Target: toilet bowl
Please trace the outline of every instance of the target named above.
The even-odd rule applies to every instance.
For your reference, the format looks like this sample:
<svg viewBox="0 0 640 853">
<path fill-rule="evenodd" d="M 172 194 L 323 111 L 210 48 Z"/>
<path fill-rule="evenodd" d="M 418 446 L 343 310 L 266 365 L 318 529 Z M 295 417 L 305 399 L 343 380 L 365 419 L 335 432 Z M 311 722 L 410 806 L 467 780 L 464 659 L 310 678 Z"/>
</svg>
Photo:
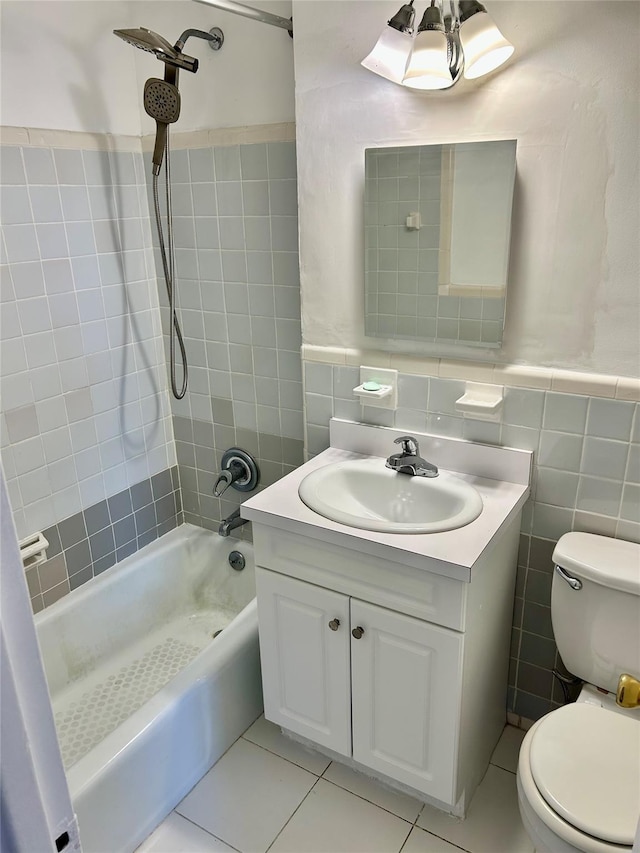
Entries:
<svg viewBox="0 0 640 853">
<path fill-rule="evenodd" d="M 520 751 L 517 775 L 518 801 L 523 824 L 538 853 L 619 853 L 631 851 L 640 813 L 640 718 L 637 713 L 625 714 L 611 709 L 612 700 L 600 702 L 587 687 L 576 704 L 565 706 L 547 715 L 535 723 L 524 738 Z"/>
<path fill-rule="evenodd" d="M 560 539 L 552 556 L 555 564 L 551 605 L 553 629 L 560 655 L 568 669 L 586 682 L 577 702 L 557 709 L 536 722 L 524 738 L 520 751 L 517 775 L 518 801 L 523 824 L 538 853 L 621 853 L 632 850 L 640 816 L 640 708 L 620 709 L 614 701 L 618 678 L 625 672 L 640 678 L 640 545 L 583 533 L 569 533 Z"/>
</svg>

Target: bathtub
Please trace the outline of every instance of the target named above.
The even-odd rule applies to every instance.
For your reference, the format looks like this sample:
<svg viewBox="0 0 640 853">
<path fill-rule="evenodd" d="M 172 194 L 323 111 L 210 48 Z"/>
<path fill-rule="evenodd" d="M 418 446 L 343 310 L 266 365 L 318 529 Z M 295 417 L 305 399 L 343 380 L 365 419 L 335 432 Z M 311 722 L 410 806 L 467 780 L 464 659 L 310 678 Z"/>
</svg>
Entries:
<svg viewBox="0 0 640 853">
<path fill-rule="evenodd" d="M 255 599 L 255 575 L 251 545 L 185 524 L 108 570 L 36 616 L 35 621 L 71 795 L 78 820 L 84 853 L 128 853 L 136 848 L 262 711 L 262 699 Z M 237 549 L 246 557 L 246 566 L 240 573 L 229 566 L 228 554 Z"/>
</svg>

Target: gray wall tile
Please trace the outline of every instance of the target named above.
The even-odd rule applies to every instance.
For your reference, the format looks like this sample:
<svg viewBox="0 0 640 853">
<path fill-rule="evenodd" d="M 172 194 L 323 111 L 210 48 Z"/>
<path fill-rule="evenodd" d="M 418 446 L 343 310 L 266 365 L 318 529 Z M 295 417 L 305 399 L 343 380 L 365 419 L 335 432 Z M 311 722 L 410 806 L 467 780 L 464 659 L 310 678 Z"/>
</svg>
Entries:
<svg viewBox="0 0 640 853">
<path fill-rule="evenodd" d="M 396 428 L 421 430 L 456 437 L 464 435 L 475 440 L 535 450 L 534 496 L 524 508 L 514 611 L 510 707 L 518 713 L 533 718 L 549 711 L 561 698 L 550 673 L 554 665 L 555 646 L 550 617 L 550 593 L 553 567 L 552 554 L 557 540 L 565 531 L 578 530 L 640 541 L 640 445 L 627 443 L 629 437 L 637 439 L 640 433 L 634 425 L 638 406 L 618 401 L 526 389 L 507 389 L 503 422 L 489 424 L 456 417 L 454 402 L 465 390 L 462 382 L 437 378 L 400 375 L 402 404 L 388 422 Z M 316 369 L 315 363 L 304 363 L 308 391 L 306 415 L 309 453 L 319 452 L 329 443 L 326 428 L 332 398 L 335 415 L 371 423 L 370 410 L 362 409 L 354 399 L 352 390 L 359 381 L 357 367 L 333 366 L 333 394 L 319 393 L 325 386 L 307 381 Z M 417 409 L 406 405 L 412 398 L 412 389 L 421 389 L 421 383 L 429 384 L 428 402 Z"/>
</svg>

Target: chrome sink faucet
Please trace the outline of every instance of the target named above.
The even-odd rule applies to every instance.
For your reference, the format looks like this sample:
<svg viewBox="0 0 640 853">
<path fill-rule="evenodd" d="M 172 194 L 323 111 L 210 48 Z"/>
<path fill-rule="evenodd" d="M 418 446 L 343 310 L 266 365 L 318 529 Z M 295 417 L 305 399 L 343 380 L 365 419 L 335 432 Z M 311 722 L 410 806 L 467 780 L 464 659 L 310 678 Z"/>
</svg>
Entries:
<svg viewBox="0 0 640 853">
<path fill-rule="evenodd" d="M 433 478 L 438 476 L 439 472 L 437 466 L 427 461 L 420 456 L 420 451 L 418 442 L 413 436 L 403 436 L 395 439 L 394 444 L 402 444 L 402 452 L 390 456 L 386 461 L 386 466 L 392 470 L 412 476 L 419 476 Z"/>
</svg>

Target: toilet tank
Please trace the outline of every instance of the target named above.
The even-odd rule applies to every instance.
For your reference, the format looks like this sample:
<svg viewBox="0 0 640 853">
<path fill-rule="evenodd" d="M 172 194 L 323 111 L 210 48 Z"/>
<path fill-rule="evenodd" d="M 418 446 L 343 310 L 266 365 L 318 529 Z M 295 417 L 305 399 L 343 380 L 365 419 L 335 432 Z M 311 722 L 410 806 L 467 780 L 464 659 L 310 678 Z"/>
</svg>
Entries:
<svg viewBox="0 0 640 853">
<path fill-rule="evenodd" d="M 551 610 L 554 637 L 564 664 L 571 673 L 593 685 L 615 693 L 620 675 L 626 672 L 640 679 L 640 545 L 593 534 L 572 532 L 560 537 L 553 554 L 554 570 L 552 587 Z M 570 578 L 581 582 L 580 590 L 561 576 L 560 568 Z"/>
</svg>

